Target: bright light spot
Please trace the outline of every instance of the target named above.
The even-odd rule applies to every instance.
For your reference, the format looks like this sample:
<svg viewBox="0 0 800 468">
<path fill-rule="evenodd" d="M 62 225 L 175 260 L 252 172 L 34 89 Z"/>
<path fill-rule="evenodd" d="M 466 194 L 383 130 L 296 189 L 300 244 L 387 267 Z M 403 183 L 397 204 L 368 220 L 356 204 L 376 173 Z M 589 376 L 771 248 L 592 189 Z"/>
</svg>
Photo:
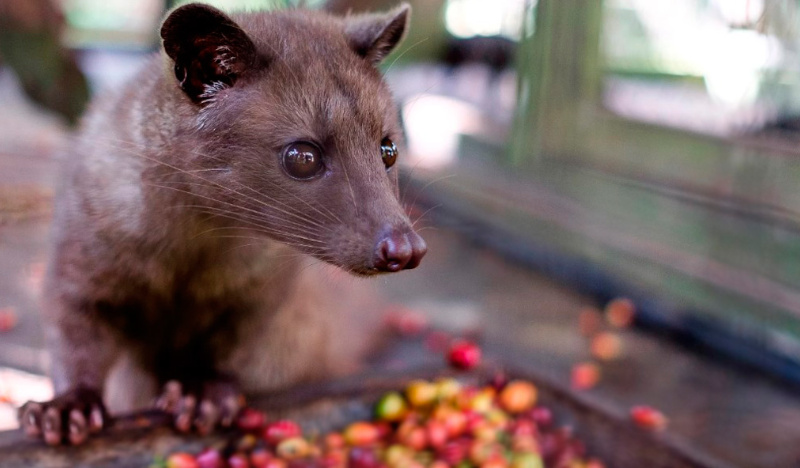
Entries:
<svg viewBox="0 0 800 468">
<path fill-rule="evenodd" d="M 502 35 L 517 40 L 520 36 L 523 18 L 524 6 L 524 0 L 448 0 L 445 11 L 445 24 L 448 32 L 457 37 L 488 36 Z"/>
<path fill-rule="evenodd" d="M 721 15 L 726 22 L 731 25 L 739 25 L 752 23 L 760 19 L 764 11 L 764 0 L 712 0 L 711 2 Z"/>
<path fill-rule="evenodd" d="M 0 367 L 0 431 L 18 428 L 17 419 L 17 408 L 29 400 L 36 401 L 47 401 L 53 398 L 54 393 L 52 384 L 49 378 L 9 368 Z"/>
<path fill-rule="evenodd" d="M 457 154 L 459 135 L 476 130 L 480 123 L 480 111 L 474 106 L 454 99 L 441 96 L 423 94 L 413 96 L 403 104 L 403 116 L 407 135 L 410 154 L 407 161 L 410 166 L 424 168 L 436 168 L 445 166 L 454 160 Z"/>
<path fill-rule="evenodd" d="M 710 43 L 705 60 L 704 81 L 709 95 L 720 103 L 733 107 L 751 104 L 756 101 L 760 87 L 761 75 L 766 68 L 779 62 L 782 48 L 777 40 L 760 34 L 756 31 L 740 29 L 733 29 L 716 36 L 716 40 Z"/>
<path fill-rule="evenodd" d="M 628 35 L 622 34 L 623 29 L 606 29 L 610 56 L 623 62 L 631 60 L 638 63 L 645 59 L 646 66 L 654 67 L 661 71 L 674 74 L 699 75 L 703 68 L 703 59 L 702 48 L 697 45 L 706 42 L 707 30 L 707 19 L 697 14 L 696 0 L 675 0 L 667 2 L 655 2 L 651 0 L 607 0 L 607 6 L 618 14 L 628 12 L 621 17 L 633 17 L 640 23 L 643 33 L 640 37 L 642 42 L 650 46 L 643 48 L 640 42 L 630 42 Z M 646 49 L 647 57 L 636 56 Z"/>
</svg>

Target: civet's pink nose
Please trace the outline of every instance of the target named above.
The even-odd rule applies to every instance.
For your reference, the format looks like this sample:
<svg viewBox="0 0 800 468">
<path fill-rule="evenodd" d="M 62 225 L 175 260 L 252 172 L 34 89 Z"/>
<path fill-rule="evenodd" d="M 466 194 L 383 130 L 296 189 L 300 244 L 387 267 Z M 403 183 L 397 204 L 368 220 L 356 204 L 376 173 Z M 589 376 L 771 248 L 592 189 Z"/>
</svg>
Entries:
<svg viewBox="0 0 800 468">
<path fill-rule="evenodd" d="M 379 240 L 376 247 L 374 267 L 378 270 L 384 272 L 396 272 L 405 269 L 411 269 L 416 267 L 420 264 L 421 260 L 427 251 L 427 246 L 424 240 L 415 232 L 411 230 L 402 231 L 394 229 L 390 231 Z"/>
</svg>

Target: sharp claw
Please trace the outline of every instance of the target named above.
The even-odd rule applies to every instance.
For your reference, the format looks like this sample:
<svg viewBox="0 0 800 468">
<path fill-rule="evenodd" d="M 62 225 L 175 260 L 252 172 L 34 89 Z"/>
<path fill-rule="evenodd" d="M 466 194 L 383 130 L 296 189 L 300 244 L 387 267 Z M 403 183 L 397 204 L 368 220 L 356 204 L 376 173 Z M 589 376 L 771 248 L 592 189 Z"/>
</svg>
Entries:
<svg viewBox="0 0 800 468">
<path fill-rule="evenodd" d="M 196 406 L 196 400 L 193 396 L 189 395 L 182 399 L 177 409 L 177 415 L 175 419 L 175 428 L 182 432 L 189 432 L 192 427 L 192 422 Z"/>
<path fill-rule="evenodd" d="M 60 413 L 58 409 L 51 407 L 46 410 L 42 418 L 42 432 L 44 440 L 48 445 L 59 445 L 62 440 L 62 421 Z"/>
<path fill-rule="evenodd" d="M 233 424 L 241 409 L 239 402 L 239 397 L 235 395 L 231 395 L 224 399 L 221 406 L 221 417 L 220 424 L 224 427 L 229 427 Z"/>
<path fill-rule="evenodd" d="M 169 381 L 164 385 L 162 394 L 156 401 L 156 407 L 172 414 L 174 427 L 179 432 L 188 432 L 194 429 L 201 435 L 209 434 L 218 427 L 229 427 L 233 425 L 242 406 L 242 397 L 236 390 L 234 386 L 225 382 L 212 382 L 206 385 L 201 393 L 202 400 L 198 400 L 194 395 L 183 393 L 183 386 L 177 381 Z"/>
<path fill-rule="evenodd" d="M 175 427 L 179 432 L 183 432 L 185 433 L 190 431 L 191 427 L 191 415 L 185 414 L 180 414 L 175 419 Z"/>
<path fill-rule="evenodd" d="M 181 383 L 172 379 L 166 383 L 162 394 L 156 403 L 156 407 L 167 412 L 174 412 L 178 410 L 178 406 L 183 395 L 183 391 Z"/>
<path fill-rule="evenodd" d="M 19 410 L 19 418 L 20 424 L 23 429 L 26 437 L 37 438 L 41 435 L 41 419 L 43 410 L 43 406 L 39 403 L 33 402 L 28 402 Z"/>
<path fill-rule="evenodd" d="M 46 444 L 54 446 L 66 443 L 77 445 L 86 441 L 91 433 L 99 432 L 103 427 L 107 417 L 101 398 L 94 390 L 82 387 L 76 387 L 47 402 L 27 402 L 18 412 L 20 426 L 27 436 L 42 439 Z"/>
<path fill-rule="evenodd" d="M 198 431 L 202 435 L 207 435 L 214 429 L 219 419 L 220 412 L 216 405 L 209 400 L 203 400 L 200 404 L 195 422 L 195 425 Z"/>
<path fill-rule="evenodd" d="M 102 408 L 97 405 L 93 405 L 90 411 L 89 416 L 89 431 L 92 433 L 96 433 L 100 431 L 104 426 L 104 416 Z"/>
<path fill-rule="evenodd" d="M 76 445 L 83 443 L 88 438 L 89 432 L 88 424 L 83 412 L 77 409 L 73 409 L 69 414 L 68 433 L 68 437 L 71 444 Z"/>
<path fill-rule="evenodd" d="M 170 402 L 178 403 L 183 396 L 183 388 L 181 383 L 177 381 L 172 380 L 167 382 L 164 389 L 164 395 Z"/>
<path fill-rule="evenodd" d="M 196 398 L 192 395 L 188 395 L 182 399 L 181 410 L 184 411 L 188 411 L 192 412 L 196 409 L 197 403 Z"/>
</svg>

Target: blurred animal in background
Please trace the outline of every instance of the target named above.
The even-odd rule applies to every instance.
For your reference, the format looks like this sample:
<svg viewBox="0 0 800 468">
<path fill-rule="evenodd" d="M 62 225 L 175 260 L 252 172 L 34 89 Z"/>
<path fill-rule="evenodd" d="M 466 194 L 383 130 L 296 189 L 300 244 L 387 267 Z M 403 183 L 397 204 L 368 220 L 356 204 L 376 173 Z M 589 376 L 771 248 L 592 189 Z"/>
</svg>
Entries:
<svg viewBox="0 0 800 468">
<path fill-rule="evenodd" d="M 61 44 L 61 33 L 64 27 L 64 18 L 59 8 L 49 0 L 0 0 L 0 66 L 10 67 L 18 78 L 25 93 L 36 103 L 61 115 L 70 123 L 75 123 L 82 112 L 89 97 L 89 93 L 87 81 L 78 67 L 73 53 Z"/>
<path fill-rule="evenodd" d="M 502 72 L 513 66 L 516 49 L 516 43 L 506 36 L 478 36 L 466 38 L 451 37 L 448 41 L 441 61 L 448 66 L 451 71 L 469 64 L 484 64 L 490 69 L 494 81 Z"/>
<path fill-rule="evenodd" d="M 162 48 L 123 88 L 94 102 L 63 163 L 62 186 L 56 198 L 52 253 L 45 278 L 44 307 L 56 399 L 26 404 L 19 413 L 24 431 L 51 444 L 81 443 L 108 424 L 108 411 L 134 410 L 158 400 L 158 407 L 173 414 L 176 429 L 206 432 L 231 424 L 242 404 L 241 394 L 262 392 L 342 373 L 368 348 L 369 307 L 357 304 L 359 282 L 341 272 L 365 277 L 417 267 L 427 249 L 399 202 L 397 162 L 401 136 L 397 109 L 377 67 L 405 35 L 409 8 L 406 4 L 383 14 L 339 16 L 298 9 L 228 15 L 208 5 L 190 3 L 171 12 L 161 27 Z"/>
</svg>

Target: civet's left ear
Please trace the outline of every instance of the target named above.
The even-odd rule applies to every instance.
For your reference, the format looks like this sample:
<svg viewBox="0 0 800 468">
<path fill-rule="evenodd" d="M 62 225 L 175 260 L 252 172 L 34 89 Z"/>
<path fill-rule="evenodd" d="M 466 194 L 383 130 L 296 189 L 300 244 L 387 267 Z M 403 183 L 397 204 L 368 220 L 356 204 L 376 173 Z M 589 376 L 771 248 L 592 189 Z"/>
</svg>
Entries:
<svg viewBox="0 0 800 468">
<path fill-rule="evenodd" d="M 411 8 L 409 4 L 403 3 L 387 13 L 376 13 L 357 15 L 346 18 L 345 31 L 350 47 L 359 55 L 376 65 L 392 52 L 404 37 L 408 27 L 408 20 Z"/>
</svg>

